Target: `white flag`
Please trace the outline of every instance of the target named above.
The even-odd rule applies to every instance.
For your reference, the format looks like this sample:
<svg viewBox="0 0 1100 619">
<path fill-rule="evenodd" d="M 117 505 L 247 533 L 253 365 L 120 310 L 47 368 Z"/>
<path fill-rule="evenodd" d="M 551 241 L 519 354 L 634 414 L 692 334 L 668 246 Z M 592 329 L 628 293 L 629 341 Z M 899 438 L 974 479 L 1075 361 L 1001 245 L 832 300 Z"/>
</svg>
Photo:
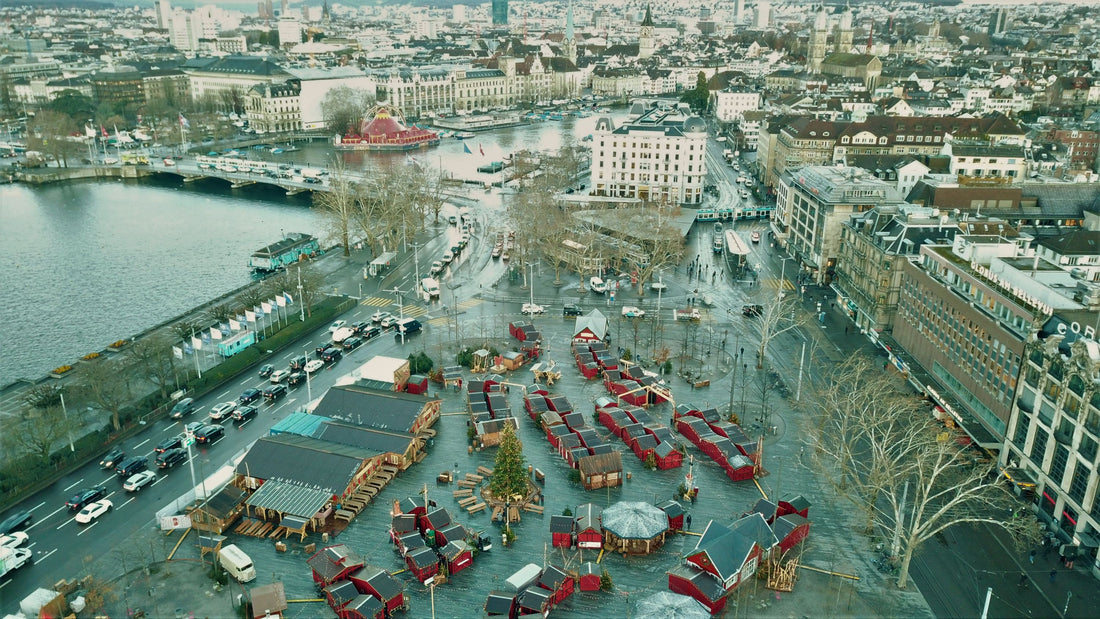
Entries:
<svg viewBox="0 0 1100 619">
<path fill-rule="evenodd" d="M 174 346 L 171 348 L 176 359 L 182 359 L 183 357 L 183 351 L 180 347 Z"/>
<path fill-rule="evenodd" d="M 254 312 L 250 310 L 246 310 L 245 313 L 246 321 L 255 323 L 257 318 L 255 312 Z"/>
<path fill-rule="evenodd" d="M 241 325 L 238 321 L 234 319 L 230 319 L 229 324 L 230 328 L 234 331 L 238 331 L 241 329 Z"/>
<path fill-rule="evenodd" d="M 211 328 L 210 333 L 210 337 L 214 340 L 218 340 L 222 339 L 222 334 L 220 330 L 216 328 Z"/>
<path fill-rule="evenodd" d="M 261 302 L 261 307 L 265 315 L 271 313 L 272 309 L 271 304 L 267 302 L 263 302 L 262 304 Z"/>
<path fill-rule="evenodd" d="M 192 345 L 195 350 L 201 350 L 202 348 L 202 341 L 197 337 L 192 337 Z"/>
<path fill-rule="evenodd" d="M 281 307 L 285 307 L 286 305 L 286 300 L 285 296 L 281 295 L 279 295 L 275 300 L 278 306 Z"/>
</svg>

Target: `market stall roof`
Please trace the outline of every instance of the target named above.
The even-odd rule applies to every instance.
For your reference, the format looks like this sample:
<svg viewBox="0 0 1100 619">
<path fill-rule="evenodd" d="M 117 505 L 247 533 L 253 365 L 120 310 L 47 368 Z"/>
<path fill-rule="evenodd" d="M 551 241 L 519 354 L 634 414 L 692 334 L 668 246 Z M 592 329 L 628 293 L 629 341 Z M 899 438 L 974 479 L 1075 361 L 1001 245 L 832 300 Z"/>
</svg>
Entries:
<svg viewBox="0 0 1100 619">
<path fill-rule="evenodd" d="M 660 509 L 648 503 L 642 502 L 618 502 L 605 509 L 602 514 L 602 525 L 605 530 L 609 531 L 621 539 L 651 539 L 659 536 L 668 530 L 668 522 L 666 514 Z"/>
<path fill-rule="evenodd" d="M 658 619 L 708 619 L 711 615 L 701 603 L 691 597 L 667 591 L 661 591 L 640 600 L 633 616 L 641 618 Z"/>
<path fill-rule="evenodd" d="M 333 496 L 333 490 L 326 488 L 308 487 L 297 484 L 275 480 L 268 480 L 245 501 L 249 506 L 273 510 L 283 514 L 290 514 L 308 519 L 316 515 Z"/>
</svg>

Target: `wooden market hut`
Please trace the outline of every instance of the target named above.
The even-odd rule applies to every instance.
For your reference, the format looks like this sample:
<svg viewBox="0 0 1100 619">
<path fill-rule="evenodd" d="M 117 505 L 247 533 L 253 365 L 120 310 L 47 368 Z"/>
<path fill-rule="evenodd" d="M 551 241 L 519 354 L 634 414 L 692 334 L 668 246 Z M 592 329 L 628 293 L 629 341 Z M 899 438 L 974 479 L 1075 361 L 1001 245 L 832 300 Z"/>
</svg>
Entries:
<svg viewBox="0 0 1100 619">
<path fill-rule="evenodd" d="M 661 509 L 648 503 L 621 501 L 610 506 L 602 512 L 602 525 L 605 546 L 624 555 L 649 554 L 659 549 L 665 541 L 665 536 L 669 529 L 667 516 Z"/>
<path fill-rule="evenodd" d="M 391 540 L 396 545 L 401 537 L 410 533 L 418 531 L 417 520 L 417 516 L 413 514 L 406 514 L 400 513 L 392 516 L 389 532 Z"/>
<path fill-rule="evenodd" d="M 448 574 L 452 576 L 465 569 L 472 566 L 473 554 L 473 548 L 463 540 L 448 541 L 439 551 L 440 556 L 447 566 Z"/>
<path fill-rule="evenodd" d="M 593 309 L 583 316 L 578 316 L 575 321 L 572 339 L 574 343 L 581 342 L 602 342 L 607 336 L 609 323 L 607 317 L 597 309 Z"/>
<path fill-rule="evenodd" d="M 529 587 L 520 592 L 516 598 L 518 610 L 520 616 L 530 614 L 546 617 L 552 607 L 551 598 L 551 592 L 539 587 Z"/>
<path fill-rule="evenodd" d="M 587 503 L 577 507 L 574 513 L 577 548 L 598 549 L 602 547 L 603 531 L 601 525 L 602 508 L 592 503 Z"/>
<path fill-rule="evenodd" d="M 416 578 L 421 583 L 434 576 L 439 572 L 439 558 L 435 551 L 425 546 L 409 551 L 404 557 L 407 566 L 409 570 Z"/>
<path fill-rule="evenodd" d="M 455 542 L 467 540 L 468 533 L 463 525 L 453 522 L 436 530 L 436 540 L 438 545 L 443 545 L 450 542 Z"/>
<path fill-rule="evenodd" d="M 543 570 L 536 584 L 540 587 L 550 592 L 550 602 L 552 606 L 558 605 L 568 597 L 573 594 L 575 585 L 573 579 L 568 576 L 564 571 L 552 565 L 548 565 Z"/>
<path fill-rule="evenodd" d="M 581 592 L 588 592 L 600 590 L 602 573 L 598 565 L 592 562 L 584 562 L 578 570 L 578 586 Z"/>
<path fill-rule="evenodd" d="M 579 458 L 577 465 L 581 473 L 582 484 L 585 490 L 590 490 L 608 487 L 616 487 L 622 485 L 623 467 L 620 453 L 616 451 L 597 455 L 591 455 Z"/>
<path fill-rule="evenodd" d="M 475 436 L 481 448 L 498 446 L 501 442 L 504 428 L 508 426 L 512 427 L 513 431 L 518 432 L 519 427 L 517 419 L 513 417 L 505 417 L 497 419 L 489 419 L 475 423 Z"/>
<path fill-rule="evenodd" d="M 418 525 L 422 534 L 430 530 L 436 531 L 450 525 L 453 521 L 450 512 L 444 508 L 436 508 L 419 517 Z"/>
<path fill-rule="evenodd" d="M 501 591 L 491 591 L 488 595 L 483 608 L 487 616 L 497 616 L 512 617 L 515 607 L 515 598 L 514 594 Z"/>
<path fill-rule="evenodd" d="M 692 596 L 714 614 L 722 610 L 729 594 L 754 575 L 762 561 L 769 558 L 774 549 L 778 547 L 778 541 L 761 514 L 754 513 L 737 520 L 728 527 L 711 521 L 697 541 L 696 547 L 684 555 L 684 564 L 669 572 L 669 588 L 674 592 Z"/>
<path fill-rule="evenodd" d="M 552 547 L 560 547 L 569 548 L 573 546 L 574 525 L 575 521 L 573 517 L 561 515 L 552 515 L 549 524 L 552 540 Z"/>
<path fill-rule="evenodd" d="M 275 582 L 270 584 L 252 587 L 249 591 L 253 619 L 265 618 L 269 619 L 281 617 L 288 607 L 283 582 Z"/>
<path fill-rule="evenodd" d="M 684 529 L 684 521 L 685 511 L 682 505 L 675 500 L 670 499 L 657 504 L 657 507 L 663 511 L 667 518 L 669 531 L 679 531 Z"/>
<path fill-rule="evenodd" d="M 366 561 L 345 544 L 339 544 L 324 548 L 306 560 L 311 569 L 314 582 L 323 587 L 338 581 L 345 580 L 348 575 L 362 568 Z"/>
<path fill-rule="evenodd" d="M 500 360 L 499 364 L 507 371 L 515 371 L 521 368 L 527 359 L 526 356 L 521 353 L 513 351 L 505 351 L 498 357 Z"/>
<path fill-rule="evenodd" d="M 396 434 L 416 434 L 431 427 L 439 418 L 442 399 L 426 399 L 422 396 L 371 387 L 369 382 L 360 380 L 357 384 L 331 386 L 312 413 L 348 424 Z"/>
<path fill-rule="evenodd" d="M 682 452 L 677 449 L 673 443 L 666 441 L 660 441 L 653 451 L 655 456 L 658 469 L 665 470 L 682 466 L 683 458 Z"/>
<path fill-rule="evenodd" d="M 245 510 L 245 492 L 231 484 L 224 487 L 209 497 L 209 499 L 188 512 L 192 528 L 201 531 L 209 532 L 219 535 L 223 534 L 240 516 Z"/>
<path fill-rule="evenodd" d="M 387 571 L 379 567 L 367 565 L 348 575 L 349 580 L 356 585 L 357 590 L 367 593 L 379 599 L 390 616 L 397 611 L 407 607 L 408 601 L 403 587 L 399 581 Z"/>
<path fill-rule="evenodd" d="M 808 511 L 812 504 L 803 495 L 798 495 L 787 500 L 780 500 L 778 505 L 780 516 L 794 513 L 798 514 L 804 518 L 808 518 Z"/>
<path fill-rule="evenodd" d="M 337 611 L 337 616 L 341 619 L 386 619 L 386 612 L 384 606 L 381 601 L 372 596 L 364 594 L 360 594 L 346 604 L 341 609 Z"/>
<path fill-rule="evenodd" d="M 779 540 L 779 548 L 785 553 L 808 537 L 811 522 L 796 512 L 778 517 L 772 525 L 772 529 L 775 535 Z"/>
<path fill-rule="evenodd" d="M 345 580 L 339 580 L 323 588 L 323 592 L 324 596 L 330 606 L 338 617 L 344 618 L 342 611 L 349 603 L 360 595 L 353 583 Z"/>
</svg>

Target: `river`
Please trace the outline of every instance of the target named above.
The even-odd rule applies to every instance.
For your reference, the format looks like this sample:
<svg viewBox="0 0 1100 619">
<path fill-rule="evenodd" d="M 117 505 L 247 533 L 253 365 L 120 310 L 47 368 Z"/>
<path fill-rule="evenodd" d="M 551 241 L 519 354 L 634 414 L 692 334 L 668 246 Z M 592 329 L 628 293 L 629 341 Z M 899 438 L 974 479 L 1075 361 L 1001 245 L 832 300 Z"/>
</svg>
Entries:
<svg viewBox="0 0 1100 619">
<path fill-rule="evenodd" d="M 309 194 L 286 198 L 281 190 L 260 185 L 231 190 L 218 181 L 185 186 L 176 178 L 157 178 L 138 181 L 78 182 L 40 187 L 0 185 L 0 236 L 5 242 L 5 257 L 0 263 L 0 288 L 5 294 L 0 313 L 0 387 L 22 378 L 36 379 L 56 368 L 164 321 L 250 281 L 247 259 L 254 250 L 280 239 L 284 232 L 305 232 L 323 237 L 323 222 L 310 208 Z M 466 178 L 482 177 L 475 168 L 522 149 L 556 150 L 566 143 L 577 143 L 594 128 L 597 116 L 494 130 L 465 141 L 446 139 L 437 147 L 412 153 L 418 163 Z M 329 144 L 313 143 L 280 155 L 251 150 L 248 155 L 301 164 L 325 166 L 337 155 Z M 341 154 L 349 169 L 404 163 L 404 153 L 354 153 Z M 623 119 L 622 109 L 613 114 L 617 122 Z"/>
</svg>

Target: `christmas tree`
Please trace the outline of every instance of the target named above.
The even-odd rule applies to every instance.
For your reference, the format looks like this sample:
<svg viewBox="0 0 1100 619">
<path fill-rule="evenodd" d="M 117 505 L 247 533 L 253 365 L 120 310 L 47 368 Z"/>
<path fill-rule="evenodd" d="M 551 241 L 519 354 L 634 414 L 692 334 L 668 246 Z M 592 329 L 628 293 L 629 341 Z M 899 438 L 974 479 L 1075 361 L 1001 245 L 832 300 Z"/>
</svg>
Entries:
<svg viewBox="0 0 1100 619">
<path fill-rule="evenodd" d="M 493 474 L 490 480 L 490 490 L 495 498 L 507 501 L 517 496 L 521 498 L 526 496 L 528 483 L 525 460 L 522 450 L 522 442 L 518 439 L 512 426 L 505 423 L 502 433 L 502 438 L 497 450 Z"/>
</svg>

